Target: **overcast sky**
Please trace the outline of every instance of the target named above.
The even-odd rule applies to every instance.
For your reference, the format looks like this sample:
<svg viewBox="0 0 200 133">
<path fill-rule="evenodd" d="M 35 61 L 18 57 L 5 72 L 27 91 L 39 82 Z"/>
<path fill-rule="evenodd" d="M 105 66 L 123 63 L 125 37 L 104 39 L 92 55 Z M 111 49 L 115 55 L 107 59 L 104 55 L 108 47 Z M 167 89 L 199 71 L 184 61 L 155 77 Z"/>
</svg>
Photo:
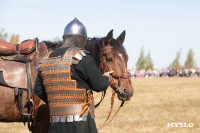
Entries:
<svg viewBox="0 0 200 133">
<path fill-rule="evenodd" d="M 126 38 L 124 44 L 129 56 L 128 68 L 130 69 L 134 68 L 137 60 L 139 56 L 141 47 L 143 46 L 146 55 L 150 51 L 155 68 L 166 68 L 172 62 L 176 55 L 176 52 L 181 49 L 181 64 L 184 64 L 189 48 L 194 50 L 196 63 L 199 67 L 200 65 L 200 1 L 198 0 L 101 0 L 97 1 L 93 0 L 47 0 L 0 0 L 0 29 L 4 28 L 7 33 L 12 34 L 20 34 L 20 41 L 33 38 L 38 37 L 40 41 L 47 40 L 52 40 L 57 37 L 62 38 L 64 29 L 68 22 L 69 22 L 76 17 L 86 26 L 89 37 L 101 37 L 106 36 L 108 32 L 112 29 L 114 30 L 114 38 L 117 38 L 123 30 L 126 30 Z"/>
</svg>

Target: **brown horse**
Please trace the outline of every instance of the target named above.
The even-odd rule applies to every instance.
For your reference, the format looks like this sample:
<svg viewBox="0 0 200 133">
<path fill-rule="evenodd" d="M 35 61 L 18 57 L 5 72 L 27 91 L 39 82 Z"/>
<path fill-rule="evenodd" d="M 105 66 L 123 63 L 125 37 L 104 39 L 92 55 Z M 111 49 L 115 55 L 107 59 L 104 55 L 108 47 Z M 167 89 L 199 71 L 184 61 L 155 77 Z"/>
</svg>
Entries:
<svg viewBox="0 0 200 133">
<path fill-rule="evenodd" d="M 123 44 L 125 37 L 125 31 L 123 31 L 117 39 L 113 39 L 113 30 L 111 30 L 107 35 L 106 37 L 102 38 L 94 38 L 88 39 L 86 47 L 86 51 L 87 50 L 92 53 L 92 57 L 93 56 L 100 71 L 103 73 L 106 71 L 114 71 L 111 76 L 113 78 L 111 83 L 110 86 L 115 89 L 118 95 L 118 99 L 122 101 L 125 101 L 130 100 L 133 94 L 133 88 L 131 84 L 130 76 L 130 72 L 128 72 L 127 68 L 128 56 L 122 44 Z"/>
</svg>

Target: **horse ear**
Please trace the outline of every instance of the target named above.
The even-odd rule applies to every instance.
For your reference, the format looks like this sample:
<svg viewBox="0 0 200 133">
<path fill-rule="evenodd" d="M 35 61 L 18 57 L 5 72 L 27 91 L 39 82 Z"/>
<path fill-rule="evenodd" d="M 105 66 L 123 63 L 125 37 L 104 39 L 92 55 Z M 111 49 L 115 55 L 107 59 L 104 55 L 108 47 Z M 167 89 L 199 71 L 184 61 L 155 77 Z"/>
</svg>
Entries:
<svg viewBox="0 0 200 133">
<path fill-rule="evenodd" d="M 116 40 L 121 44 L 123 44 L 125 37 L 126 34 L 125 29 L 118 37 Z"/>
<path fill-rule="evenodd" d="M 111 42 L 111 41 L 113 37 L 113 28 L 107 35 L 105 40 L 107 45 L 108 44 Z"/>
</svg>

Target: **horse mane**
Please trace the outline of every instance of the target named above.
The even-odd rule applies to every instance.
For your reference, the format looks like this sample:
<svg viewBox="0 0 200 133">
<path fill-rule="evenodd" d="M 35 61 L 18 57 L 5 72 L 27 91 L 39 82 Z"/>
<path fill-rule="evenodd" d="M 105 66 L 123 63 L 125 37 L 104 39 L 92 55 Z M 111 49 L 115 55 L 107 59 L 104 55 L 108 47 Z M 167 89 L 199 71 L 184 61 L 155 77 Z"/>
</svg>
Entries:
<svg viewBox="0 0 200 133">
<path fill-rule="evenodd" d="M 42 40 L 43 44 L 44 42 L 47 47 L 48 51 L 52 51 L 57 48 L 61 46 L 63 42 L 61 41 L 54 42 L 48 41 L 43 41 Z"/>
</svg>

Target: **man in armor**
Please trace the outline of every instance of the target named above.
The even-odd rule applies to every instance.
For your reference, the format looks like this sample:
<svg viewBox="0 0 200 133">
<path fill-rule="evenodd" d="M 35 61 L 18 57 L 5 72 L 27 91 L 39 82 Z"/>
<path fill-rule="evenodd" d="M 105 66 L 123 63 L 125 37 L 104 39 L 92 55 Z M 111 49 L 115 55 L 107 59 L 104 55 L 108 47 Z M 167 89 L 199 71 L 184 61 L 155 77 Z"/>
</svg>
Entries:
<svg viewBox="0 0 200 133">
<path fill-rule="evenodd" d="M 37 77 L 34 90 L 36 95 L 37 95 L 44 101 L 49 105 L 50 115 L 50 127 L 49 132 L 52 133 L 97 133 L 96 125 L 94 119 L 94 103 L 93 99 L 92 90 L 97 92 L 104 91 L 108 88 L 111 79 L 109 74 L 113 72 L 108 72 L 102 75 L 99 71 L 95 62 L 91 55 L 84 50 L 86 44 L 87 36 L 87 32 L 85 26 L 76 18 L 65 27 L 64 31 L 63 40 L 63 44 L 52 52 L 45 58 L 40 60 L 38 77 Z"/>
</svg>

